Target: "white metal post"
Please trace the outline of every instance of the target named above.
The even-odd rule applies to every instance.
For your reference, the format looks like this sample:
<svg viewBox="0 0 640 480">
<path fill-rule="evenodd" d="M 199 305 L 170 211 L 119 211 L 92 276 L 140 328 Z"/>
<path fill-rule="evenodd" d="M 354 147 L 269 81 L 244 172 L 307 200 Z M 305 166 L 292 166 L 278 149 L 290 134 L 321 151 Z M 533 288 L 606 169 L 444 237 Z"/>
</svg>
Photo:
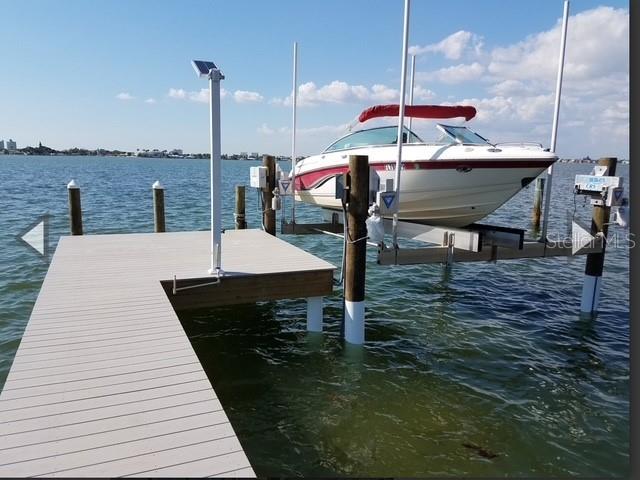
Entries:
<svg viewBox="0 0 640 480">
<path fill-rule="evenodd" d="M 557 135 L 559 116 L 564 65 L 569 11 L 569 0 L 565 0 L 564 5 L 559 62 L 556 83 L 556 92 L 550 149 L 551 152 L 555 153 L 556 149 Z M 550 209 L 550 204 L 552 188 L 553 164 L 548 167 L 546 178 L 546 188 L 544 202 L 543 221 L 541 235 L 541 241 L 546 242 Z"/>
<path fill-rule="evenodd" d="M 222 184 L 221 173 L 221 133 L 220 110 L 220 80 L 225 78 L 218 69 L 212 69 L 209 73 L 210 105 L 210 186 L 211 208 L 211 267 L 208 273 L 220 275 L 222 270 L 221 265 L 221 189 Z"/>
<path fill-rule="evenodd" d="M 323 297 L 318 296 L 307 298 L 307 330 L 311 332 L 322 332 L 323 326 Z"/>
<path fill-rule="evenodd" d="M 292 134 L 291 173 L 290 177 L 292 193 L 292 223 L 295 224 L 295 178 L 296 156 L 296 135 L 297 113 L 297 60 L 298 56 L 297 49 L 297 42 L 294 42 L 293 49 L 293 83 L 292 106 Z"/>
<path fill-rule="evenodd" d="M 410 83 L 409 98 L 409 105 L 414 105 L 414 92 L 415 76 L 416 60 L 416 56 L 412 54 L 411 67 Z M 408 128 L 411 132 L 412 128 L 412 117 L 409 117 Z M 409 141 L 410 143 L 410 138 Z"/>
<path fill-rule="evenodd" d="M 397 237 L 398 215 L 400 200 L 400 184 L 402 160 L 402 150 L 404 122 L 405 97 L 406 93 L 407 58 L 409 30 L 410 0 L 405 0 L 403 30 L 402 62 L 400 98 L 398 121 L 397 146 L 397 154 L 394 187 L 398 211 L 393 216 L 393 244 L 397 246 Z"/>
</svg>

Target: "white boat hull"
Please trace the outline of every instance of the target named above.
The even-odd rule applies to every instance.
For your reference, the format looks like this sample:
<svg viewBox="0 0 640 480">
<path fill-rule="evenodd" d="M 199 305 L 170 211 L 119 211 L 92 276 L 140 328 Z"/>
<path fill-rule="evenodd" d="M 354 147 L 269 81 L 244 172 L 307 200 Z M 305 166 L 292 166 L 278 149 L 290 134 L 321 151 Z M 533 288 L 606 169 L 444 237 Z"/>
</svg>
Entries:
<svg viewBox="0 0 640 480">
<path fill-rule="evenodd" d="M 436 159 L 422 160 L 416 158 L 418 145 L 406 147 L 408 160 L 403 162 L 400 193 L 399 219 L 418 220 L 431 224 L 458 227 L 465 226 L 480 220 L 494 211 L 512 197 L 557 159 L 554 155 L 541 150 L 522 152 L 511 152 L 498 158 L 494 152 L 492 157 L 474 152 L 473 157 L 460 155 L 455 159 L 455 150 Z M 342 205 L 335 197 L 335 176 L 348 170 L 348 158 L 343 151 L 341 155 L 331 154 L 304 159 L 296 170 L 296 200 L 326 208 L 340 210 Z M 374 148 L 365 153 L 357 150 L 350 154 L 359 155 L 369 153 L 370 165 L 377 170 L 383 186 L 386 180 L 395 177 L 395 162 L 379 161 L 384 149 Z M 423 155 L 426 146 L 420 145 Z"/>
</svg>

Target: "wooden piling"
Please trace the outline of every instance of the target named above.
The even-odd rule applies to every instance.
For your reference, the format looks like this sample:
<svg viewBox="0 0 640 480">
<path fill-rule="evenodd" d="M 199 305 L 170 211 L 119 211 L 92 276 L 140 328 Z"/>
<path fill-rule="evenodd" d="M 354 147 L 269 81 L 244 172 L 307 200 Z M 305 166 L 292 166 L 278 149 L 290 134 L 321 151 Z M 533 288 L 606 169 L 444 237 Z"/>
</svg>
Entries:
<svg viewBox="0 0 640 480">
<path fill-rule="evenodd" d="M 68 191 L 69 211 L 71 235 L 83 235 L 82 211 L 81 206 L 81 196 L 80 189 L 76 182 L 72 179 L 67 186 Z"/>
<path fill-rule="evenodd" d="M 349 172 L 347 178 L 349 192 L 347 212 L 348 234 L 346 249 L 344 288 L 345 304 L 345 340 L 351 343 L 360 344 L 364 343 L 364 311 L 367 234 L 366 221 L 368 211 L 369 189 L 369 170 L 368 157 L 351 155 L 349 159 Z"/>
<path fill-rule="evenodd" d="M 534 205 L 533 203 L 532 221 L 534 229 L 537 230 L 540 228 L 540 224 L 542 211 L 542 207 L 544 195 L 545 178 L 540 177 L 536 179 L 535 188 Z"/>
<path fill-rule="evenodd" d="M 267 169 L 267 185 L 266 190 L 263 194 L 264 201 L 263 218 L 264 229 L 268 233 L 275 236 L 276 234 L 276 212 L 272 208 L 273 191 L 276 186 L 276 164 L 275 157 L 268 155 L 263 155 L 263 164 Z"/>
<path fill-rule="evenodd" d="M 153 195 L 154 217 L 154 231 L 157 233 L 161 233 L 166 231 L 165 220 L 164 192 L 164 188 L 158 180 L 152 185 Z"/>
<path fill-rule="evenodd" d="M 235 190 L 235 211 L 234 215 L 235 221 L 235 229 L 246 229 L 247 225 L 245 215 L 245 185 L 236 185 Z"/>
<path fill-rule="evenodd" d="M 601 286 L 601 280 L 605 258 L 606 242 L 605 240 L 601 252 L 588 254 L 586 259 L 585 276 L 582 293 L 581 308 L 581 312 L 586 313 L 593 313 L 597 312 Z M 604 205 L 594 205 L 591 226 L 591 234 L 595 235 L 601 232 L 605 239 L 607 238 L 610 213 L 611 208 Z M 615 176 L 617 163 L 617 158 L 608 157 L 599 159 L 597 165 L 608 167 L 607 176 Z"/>
</svg>

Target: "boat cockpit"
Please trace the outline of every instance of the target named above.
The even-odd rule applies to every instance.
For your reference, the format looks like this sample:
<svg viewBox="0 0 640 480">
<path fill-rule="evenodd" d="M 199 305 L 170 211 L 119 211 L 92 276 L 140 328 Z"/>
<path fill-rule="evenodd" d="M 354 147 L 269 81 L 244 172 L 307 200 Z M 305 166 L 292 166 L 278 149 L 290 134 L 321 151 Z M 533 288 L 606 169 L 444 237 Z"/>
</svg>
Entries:
<svg viewBox="0 0 640 480">
<path fill-rule="evenodd" d="M 357 131 L 346 135 L 336 141 L 325 149 L 323 153 L 355 148 L 370 146 L 394 145 L 397 141 L 397 127 L 393 126 L 386 126 Z M 441 145 L 492 145 L 488 140 L 463 126 L 454 126 L 438 124 L 436 126 L 440 132 L 438 139 L 430 144 Z M 414 133 L 405 127 L 403 133 L 403 144 L 427 144 L 423 140 Z"/>
</svg>

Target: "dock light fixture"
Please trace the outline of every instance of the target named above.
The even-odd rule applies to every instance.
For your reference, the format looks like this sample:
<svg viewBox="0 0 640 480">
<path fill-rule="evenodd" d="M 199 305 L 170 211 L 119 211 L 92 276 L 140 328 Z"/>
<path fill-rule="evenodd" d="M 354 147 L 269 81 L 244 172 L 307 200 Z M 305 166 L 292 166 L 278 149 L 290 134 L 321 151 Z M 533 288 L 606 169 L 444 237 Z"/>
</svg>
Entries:
<svg viewBox="0 0 640 480">
<path fill-rule="evenodd" d="M 220 277 L 223 272 L 221 264 L 221 236 L 222 232 L 221 211 L 221 191 L 222 187 L 221 170 L 221 133 L 220 110 L 220 83 L 225 77 L 212 61 L 192 60 L 192 65 L 199 78 L 209 78 L 210 102 L 210 182 L 211 218 L 211 266 L 209 273 Z"/>
</svg>

